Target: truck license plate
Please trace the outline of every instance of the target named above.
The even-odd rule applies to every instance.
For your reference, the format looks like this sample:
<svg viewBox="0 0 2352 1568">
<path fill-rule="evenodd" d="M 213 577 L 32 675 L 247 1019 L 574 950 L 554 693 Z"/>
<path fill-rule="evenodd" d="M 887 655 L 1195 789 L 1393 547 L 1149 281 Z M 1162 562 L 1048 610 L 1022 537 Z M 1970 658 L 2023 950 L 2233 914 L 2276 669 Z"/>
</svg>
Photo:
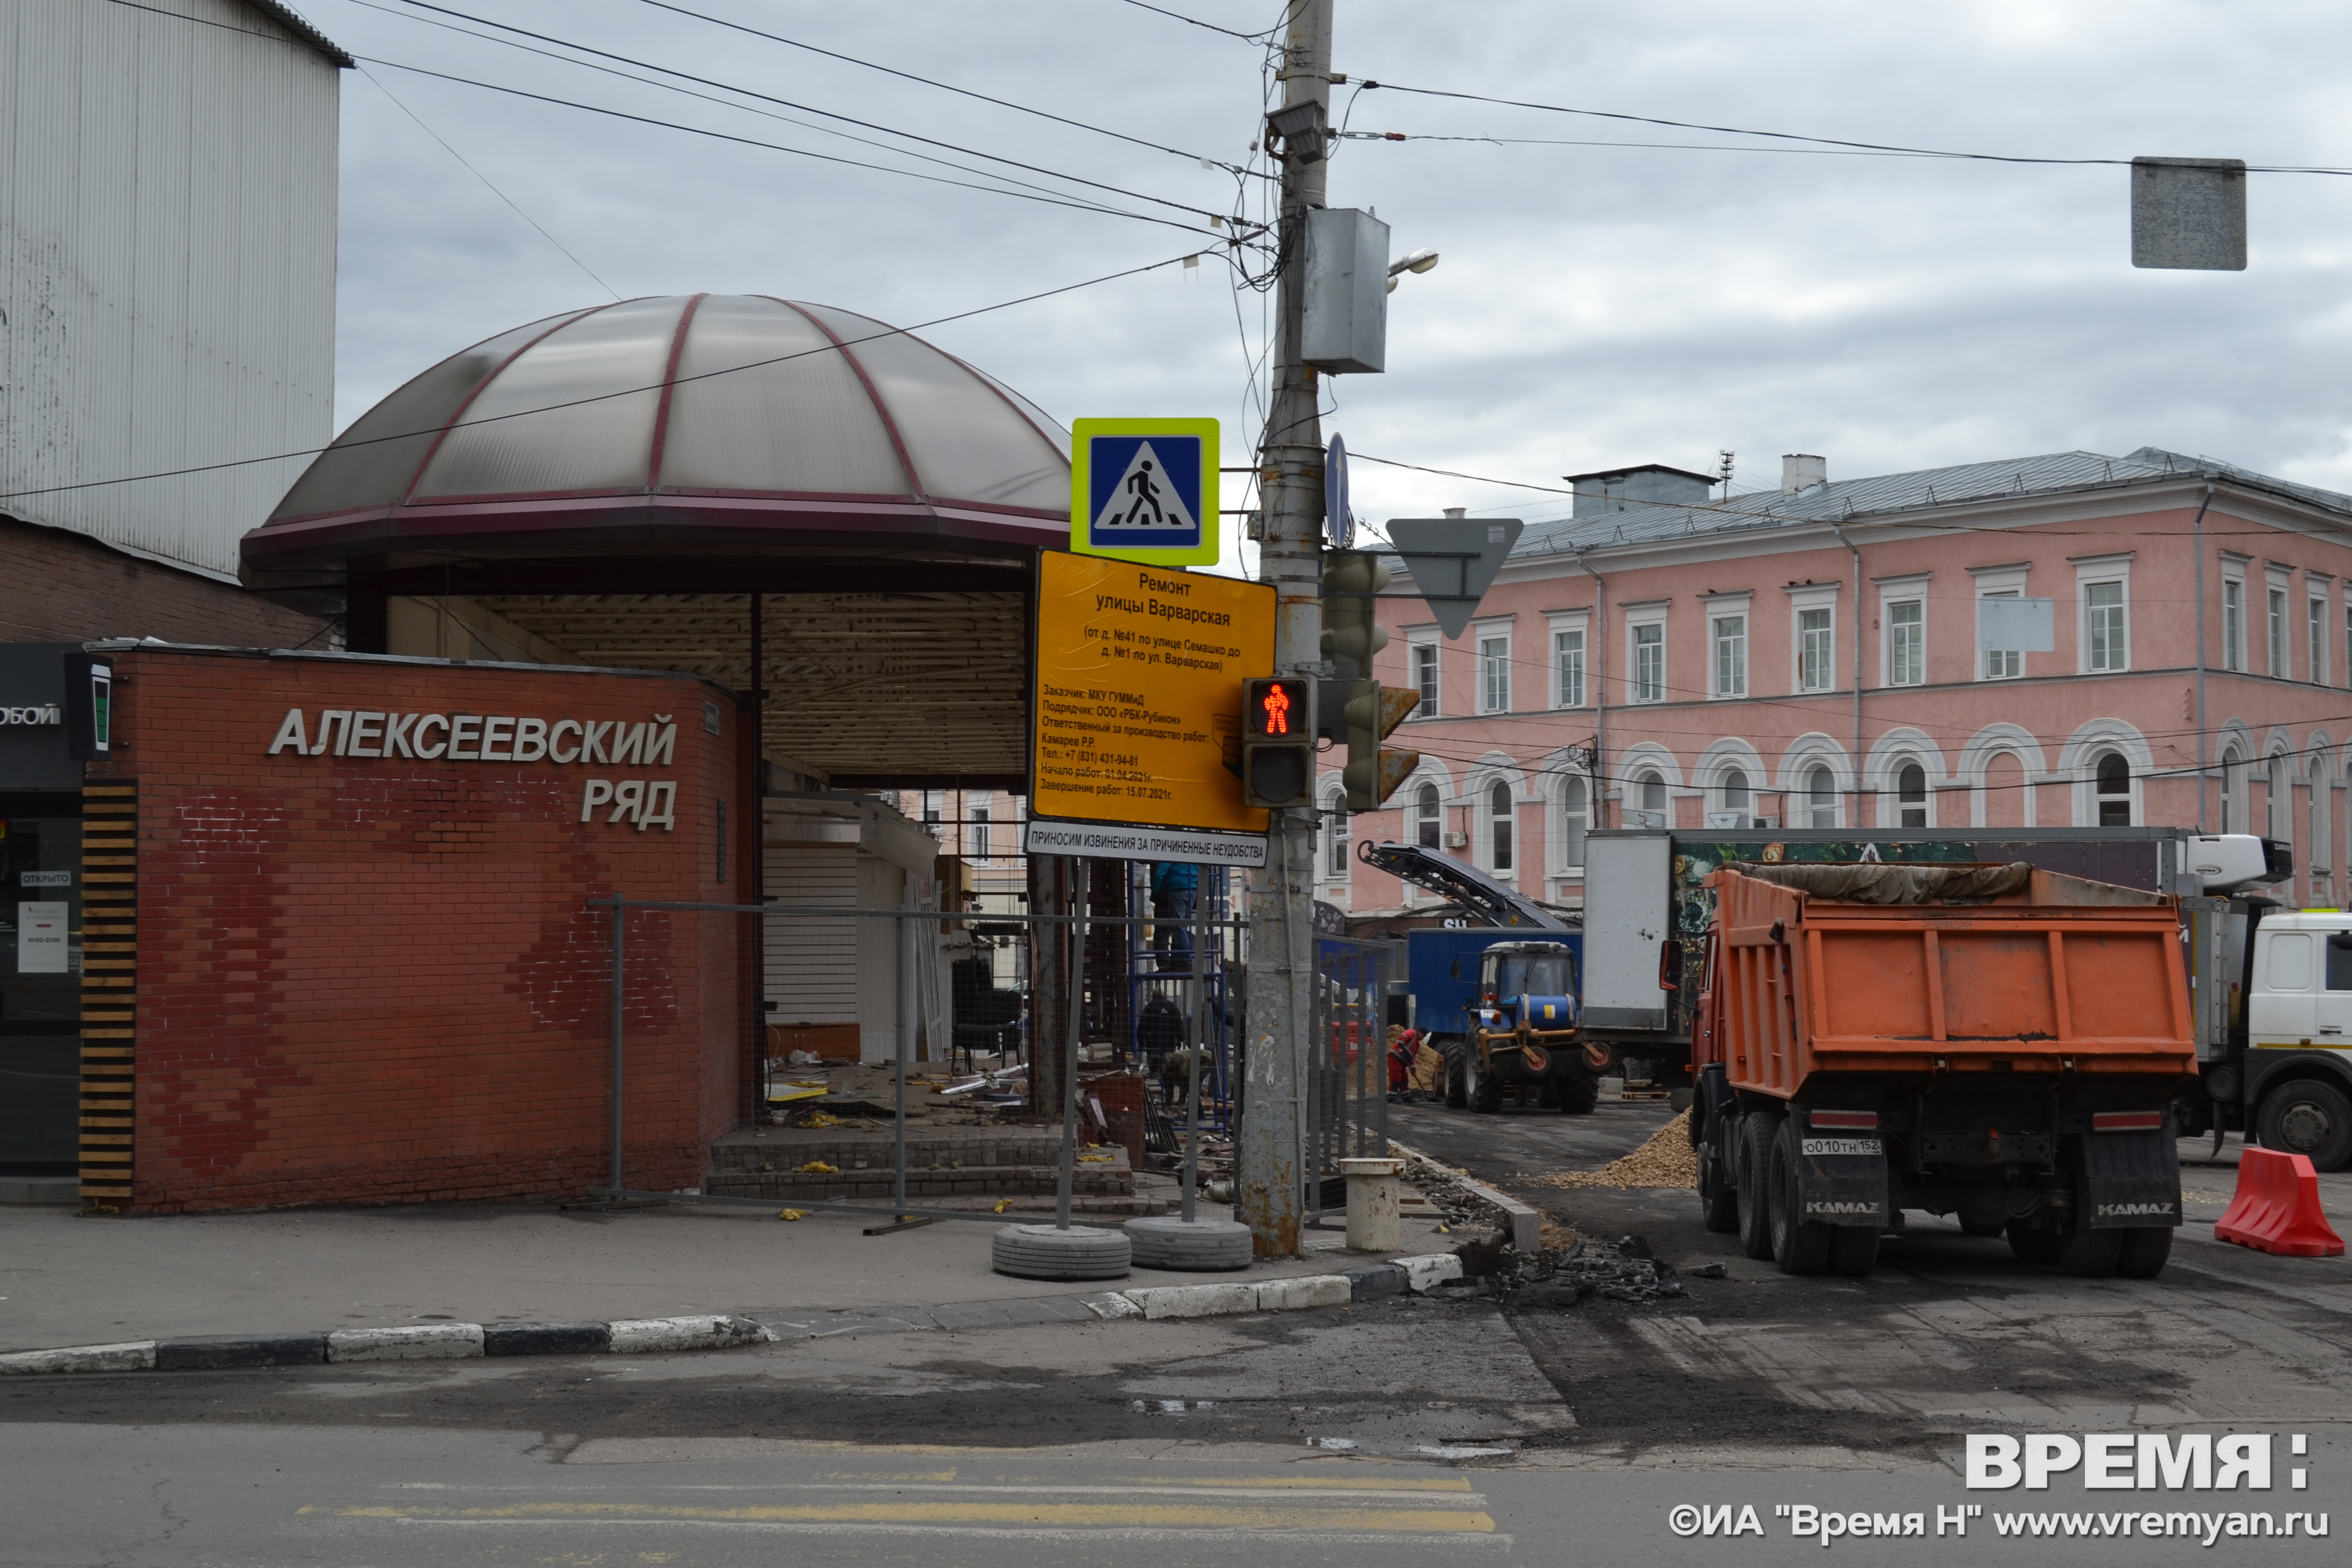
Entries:
<svg viewBox="0 0 2352 1568">
<path fill-rule="evenodd" d="M 1838 1155 L 1879 1156 L 1883 1153 L 1880 1141 L 1875 1138 L 1844 1137 L 1806 1137 L 1801 1140 L 1801 1153 L 1806 1156 Z"/>
</svg>

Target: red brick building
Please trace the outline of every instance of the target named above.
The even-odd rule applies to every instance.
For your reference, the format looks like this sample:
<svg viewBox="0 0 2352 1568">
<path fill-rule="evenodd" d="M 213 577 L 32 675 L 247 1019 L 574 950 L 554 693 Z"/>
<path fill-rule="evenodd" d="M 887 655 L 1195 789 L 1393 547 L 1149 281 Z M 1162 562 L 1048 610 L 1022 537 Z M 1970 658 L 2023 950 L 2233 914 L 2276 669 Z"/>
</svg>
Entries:
<svg viewBox="0 0 2352 1568">
<path fill-rule="evenodd" d="M 611 916 L 594 899 L 740 901 L 748 858 L 745 740 L 731 694 L 689 677 L 347 656 L 141 647 L 111 649 L 116 682 L 112 756 L 87 767 L 74 926 L 81 934 L 81 1192 L 86 1203 L 145 1211 L 572 1193 L 602 1183 L 608 1166 Z M 754 1065 L 749 935 L 731 916 L 646 911 L 629 917 L 625 1136 L 629 1184 L 669 1188 L 698 1182 L 709 1142 L 743 1113 Z"/>
</svg>

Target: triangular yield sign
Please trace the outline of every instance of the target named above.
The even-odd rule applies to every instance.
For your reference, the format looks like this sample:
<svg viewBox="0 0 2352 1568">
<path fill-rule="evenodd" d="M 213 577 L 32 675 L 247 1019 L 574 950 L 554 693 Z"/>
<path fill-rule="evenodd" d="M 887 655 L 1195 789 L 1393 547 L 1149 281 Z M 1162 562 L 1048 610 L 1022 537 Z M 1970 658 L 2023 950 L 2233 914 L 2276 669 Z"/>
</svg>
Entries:
<svg viewBox="0 0 2352 1568">
<path fill-rule="evenodd" d="M 1465 631 L 1526 525 L 1520 519 L 1390 519 L 1386 525 L 1388 536 L 1448 640 L 1457 637 Z"/>
</svg>

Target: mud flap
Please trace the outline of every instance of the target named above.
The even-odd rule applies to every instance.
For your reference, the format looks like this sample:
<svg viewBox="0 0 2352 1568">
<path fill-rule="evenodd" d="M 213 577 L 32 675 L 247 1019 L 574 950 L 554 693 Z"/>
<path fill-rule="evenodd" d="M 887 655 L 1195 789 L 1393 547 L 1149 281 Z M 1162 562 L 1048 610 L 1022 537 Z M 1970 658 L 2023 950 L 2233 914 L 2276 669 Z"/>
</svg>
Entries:
<svg viewBox="0 0 2352 1568">
<path fill-rule="evenodd" d="M 1881 1141 L 1875 1134 L 1836 1134 L 1809 1131 L 1798 1140 L 1797 1182 L 1800 1216 L 1805 1221 L 1837 1226 L 1885 1225 L 1890 1222 L 1888 1172 Z"/>
<path fill-rule="evenodd" d="M 2169 1127 L 2147 1131 L 2094 1132 L 2084 1135 L 2084 1202 L 2087 1206 L 2092 1229 L 2178 1226 L 2182 1221 L 2178 1143 Z"/>
</svg>

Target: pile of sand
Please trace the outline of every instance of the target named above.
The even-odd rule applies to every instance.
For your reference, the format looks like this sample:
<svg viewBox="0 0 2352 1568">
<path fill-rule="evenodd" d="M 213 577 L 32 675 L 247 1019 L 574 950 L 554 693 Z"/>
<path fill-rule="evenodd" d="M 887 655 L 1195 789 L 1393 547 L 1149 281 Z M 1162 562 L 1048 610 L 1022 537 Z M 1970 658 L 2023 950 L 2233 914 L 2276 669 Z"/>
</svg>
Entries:
<svg viewBox="0 0 2352 1568">
<path fill-rule="evenodd" d="M 1546 1184 L 1559 1187 L 1633 1187 L 1696 1189 L 1697 1173 L 1696 1151 L 1690 1144 L 1688 1129 L 1691 1112 L 1685 1110 L 1668 1122 L 1636 1150 L 1595 1171 L 1561 1173 L 1543 1179 Z"/>
</svg>

